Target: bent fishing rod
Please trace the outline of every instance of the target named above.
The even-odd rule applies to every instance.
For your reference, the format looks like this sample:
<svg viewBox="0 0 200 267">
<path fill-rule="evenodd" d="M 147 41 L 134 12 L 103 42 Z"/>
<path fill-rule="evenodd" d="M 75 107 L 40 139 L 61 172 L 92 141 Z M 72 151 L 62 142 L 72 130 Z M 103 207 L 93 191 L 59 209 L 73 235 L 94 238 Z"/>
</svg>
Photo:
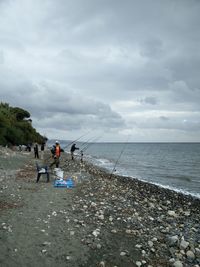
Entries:
<svg viewBox="0 0 200 267">
<path fill-rule="evenodd" d="M 116 161 L 111 173 L 109 177 L 111 179 L 112 176 L 114 171 L 116 171 L 116 167 L 122 155 L 125 150 L 126 145 L 127 145 L 129 137 L 126 142 L 125 142 L 123 147 L 122 148 L 120 153 Z"/>
<path fill-rule="evenodd" d="M 88 139 L 80 145 L 80 150 L 83 150 L 85 146 L 88 146 L 86 145 L 94 139 L 94 137 L 91 137 Z"/>
<path fill-rule="evenodd" d="M 84 152 L 98 140 L 103 136 L 101 135 L 102 136 L 98 136 L 91 138 L 87 143 L 86 141 L 85 145 L 82 146 L 81 151 Z"/>
<path fill-rule="evenodd" d="M 78 138 L 70 143 L 63 148 L 65 149 L 67 148 L 74 143 L 79 140 L 83 137 L 90 133 L 92 130 L 91 130 L 86 133 L 82 135 Z"/>
</svg>

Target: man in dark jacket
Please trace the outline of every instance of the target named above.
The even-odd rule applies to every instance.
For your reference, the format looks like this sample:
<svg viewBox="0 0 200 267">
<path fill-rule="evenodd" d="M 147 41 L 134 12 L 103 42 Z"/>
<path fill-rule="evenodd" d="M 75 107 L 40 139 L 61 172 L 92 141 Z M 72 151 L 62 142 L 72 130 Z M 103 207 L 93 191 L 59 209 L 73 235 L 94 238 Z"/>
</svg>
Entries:
<svg viewBox="0 0 200 267">
<path fill-rule="evenodd" d="M 77 148 L 75 142 L 71 147 L 71 151 L 70 149 L 71 153 L 71 157 L 73 161 L 74 159 L 74 154 L 75 150 L 79 150 L 78 146 Z"/>
</svg>

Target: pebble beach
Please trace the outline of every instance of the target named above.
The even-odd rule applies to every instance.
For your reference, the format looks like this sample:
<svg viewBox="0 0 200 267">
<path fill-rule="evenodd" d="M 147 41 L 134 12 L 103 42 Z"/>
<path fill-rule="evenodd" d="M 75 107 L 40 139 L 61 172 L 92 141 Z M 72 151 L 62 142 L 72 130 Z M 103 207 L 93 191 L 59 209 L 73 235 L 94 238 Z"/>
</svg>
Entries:
<svg viewBox="0 0 200 267">
<path fill-rule="evenodd" d="M 46 184 L 46 177 L 42 176 L 38 184 L 36 181 L 36 174 L 35 160 L 32 153 L 15 151 L 0 147 L 0 157 L 1 161 L 0 170 L 0 249 L 0 266 L 60 266 L 87 267 L 92 266 L 111 267 L 141 267 L 165 267 L 169 266 L 180 267 L 200 267 L 200 199 L 185 195 L 131 178 L 112 175 L 103 170 L 85 162 L 81 163 L 79 159 L 72 161 L 67 153 L 62 153 L 60 167 L 64 172 L 64 178 L 71 177 L 75 184 L 75 188 L 54 188 L 53 183 L 55 178 L 53 169 L 50 170 L 50 182 Z M 40 164 L 50 164 L 52 160 L 48 149 L 43 158 L 36 161 Z"/>
</svg>

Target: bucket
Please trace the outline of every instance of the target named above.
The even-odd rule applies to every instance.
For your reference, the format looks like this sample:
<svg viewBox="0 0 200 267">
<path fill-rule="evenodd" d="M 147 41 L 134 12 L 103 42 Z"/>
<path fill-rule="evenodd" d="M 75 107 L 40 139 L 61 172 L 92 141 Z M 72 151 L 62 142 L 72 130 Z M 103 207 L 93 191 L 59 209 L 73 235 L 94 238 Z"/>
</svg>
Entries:
<svg viewBox="0 0 200 267">
<path fill-rule="evenodd" d="M 63 179 L 64 173 L 61 169 L 57 168 L 55 172 L 58 179 Z"/>
</svg>

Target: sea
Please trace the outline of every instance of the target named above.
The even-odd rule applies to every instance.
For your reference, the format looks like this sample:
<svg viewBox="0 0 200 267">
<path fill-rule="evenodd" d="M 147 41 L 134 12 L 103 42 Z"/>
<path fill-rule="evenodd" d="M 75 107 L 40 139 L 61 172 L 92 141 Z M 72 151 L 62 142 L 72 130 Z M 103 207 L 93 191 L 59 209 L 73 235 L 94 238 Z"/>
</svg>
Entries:
<svg viewBox="0 0 200 267">
<path fill-rule="evenodd" d="M 185 194 L 200 198 L 200 143 L 104 143 L 92 143 L 76 142 L 76 146 L 80 148 L 76 152 L 75 157 L 79 159 L 81 149 L 83 152 L 83 159 L 105 169 L 109 174 L 117 174 L 122 176 L 126 176 L 147 182 Z M 61 145 L 67 153 L 70 151 L 70 142 L 62 140 Z"/>
</svg>

